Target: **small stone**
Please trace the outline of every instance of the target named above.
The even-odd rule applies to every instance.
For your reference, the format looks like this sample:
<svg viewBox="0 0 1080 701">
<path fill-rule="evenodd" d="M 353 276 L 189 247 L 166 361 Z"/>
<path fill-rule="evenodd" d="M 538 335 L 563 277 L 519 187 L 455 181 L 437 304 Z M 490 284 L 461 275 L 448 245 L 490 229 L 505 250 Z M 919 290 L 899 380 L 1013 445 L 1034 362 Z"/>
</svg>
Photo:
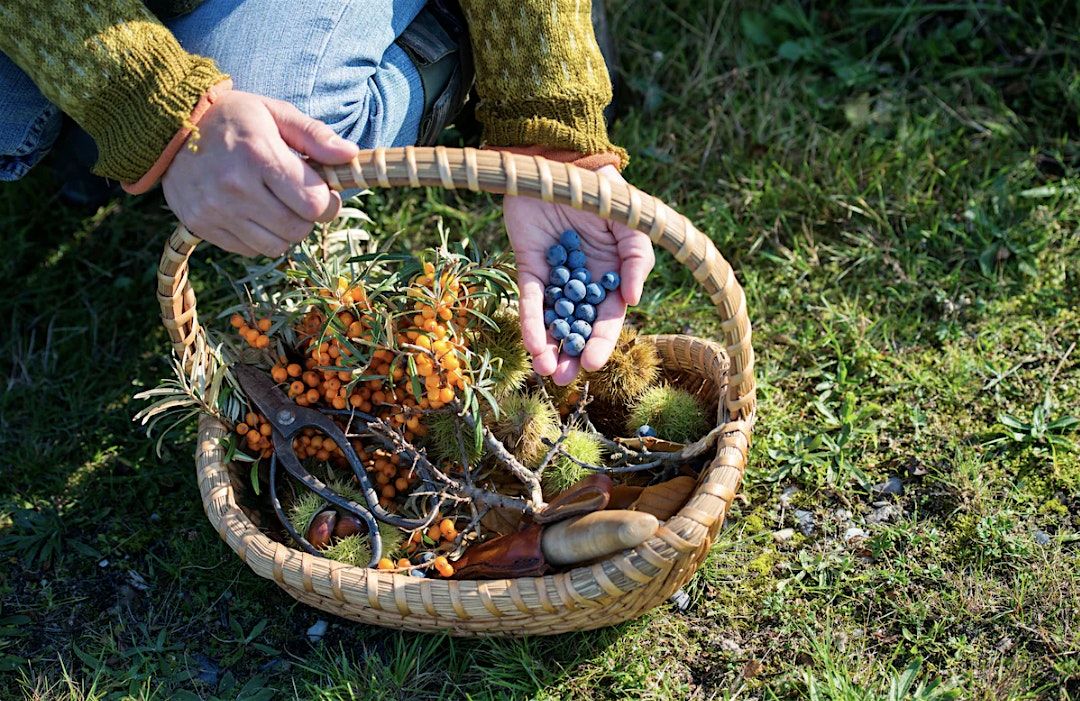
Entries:
<svg viewBox="0 0 1080 701">
<path fill-rule="evenodd" d="M 579 267 L 572 270 L 571 275 L 571 279 L 575 279 L 580 281 L 587 286 L 592 282 L 592 277 L 590 272 L 587 268 Z"/>
<path fill-rule="evenodd" d="M 561 266 L 567 261 L 568 253 L 565 247 L 559 244 L 555 244 L 548 249 L 546 256 L 547 263 L 551 266 Z"/>
<path fill-rule="evenodd" d="M 571 325 L 564 319 L 557 319 L 549 325 L 548 328 L 549 333 L 554 340 L 558 341 L 566 339 L 571 334 Z"/>
<path fill-rule="evenodd" d="M 568 253 L 567 264 L 570 269 L 584 268 L 587 261 L 584 252 L 577 250 L 573 250 Z"/>
<path fill-rule="evenodd" d="M 896 476 L 892 476 L 882 483 L 873 486 L 873 490 L 876 494 L 889 495 L 901 495 L 903 492 L 903 484 L 901 479 Z"/>
<path fill-rule="evenodd" d="M 591 324 L 595 321 L 597 315 L 595 307 L 591 304 L 582 302 L 578 304 L 574 314 L 575 318 L 579 319 Z"/>
<path fill-rule="evenodd" d="M 1047 546 L 1051 541 L 1051 536 L 1047 533 L 1041 530 L 1036 530 L 1034 534 L 1034 538 L 1036 543 L 1041 546 Z"/>
<path fill-rule="evenodd" d="M 679 612 L 686 611 L 690 606 L 691 601 L 688 594 L 683 589 L 679 589 L 668 599 L 676 608 Z"/>
<path fill-rule="evenodd" d="M 579 357 L 586 345 L 586 341 L 584 337 L 579 334 L 571 333 L 564 342 L 563 349 L 570 357 Z"/>
<path fill-rule="evenodd" d="M 866 517 L 866 523 L 871 525 L 885 522 L 889 522 L 894 520 L 903 514 L 903 510 L 895 504 L 890 503 L 877 506 L 873 512 Z"/>
<path fill-rule="evenodd" d="M 577 334 L 583 337 L 586 341 L 591 337 L 592 331 L 592 326 L 586 321 L 582 319 L 577 319 L 570 325 L 569 329 L 570 333 Z"/>
<path fill-rule="evenodd" d="M 740 654 L 744 651 L 734 639 L 726 638 L 721 641 L 720 646 L 722 650 L 736 654 Z"/>
<path fill-rule="evenodd" d="M 572 302 L 577 303 L 584 299 L 585 295 L 585 285 L 579 280 L 569 280 L 565 285 L 563 289 L 564 296 Z"/>
<path fill-rule="evenodd" d="M 558 266 L 551 269 L 549 276 L 549 284 L 560 287 L 565 286 L 570 279 L 570 270 L 563 266 Z"/>
<path fill-rule="evenodd" d="M 571 229 L 563 231 L 560 237 L 560 244 L 568 251 L 576 250 L 580 248 L 580 237 L 578 233 Z"/>
<path fill-rule="evenodd" d="M 847 529 L 844 534 L 844 539 L 846 543 L 856 539 L 864 539 L 870 536 L 864 529 L 854 526 Z"/>
<path fill-rule="evenodd" d="M 553 309 L 546 309 L 544 312 L 544 322 L 545 326 L 549 326 L 558 318 Z"/>
<path fill-rule="evenodd" d="M 800 491 L 795 486 L 790 486 L 785 488 L 779 497 L 782 504 L 786 506 L 789 505 L 793 497 Z"/>
<path fill-rule="evenodd" d="M 108 559 L 103 559 L 98 562 L 98 566 L 102 568 L 107 568 L 110 564 Z"/>
<path fill-rule="evenodd" d="M 586 295 L 585 300 L 588 304 L 595 305 L 599 305 L 606 297 L 606 292 L 602 286 L 594 281 L 586 285 Z"/>
<path fill-rule="evenodd" d="M 609 291 L 614 291 L 620 286 L 621 282 L 620 275 L 616 272 L 612 271 L 604 274 L 601 278 L 600 282 L 603 288 Z"/>
<path fill-rule="evenodd" d="M 556 316 L 565 319 L 572 318 L 576 308 L 574 304 L 570 299 L 563 298 L 554 303 L 554 309 Z"/>
<path fill-rule="evenodd" d="M 545 288 L 545 302 L 549 305 L 554 305 L 557 301 L 563 297 L 563 292 L 560 286 L 550 285 Z"/>
<path fill-rule="evenodd" d="M 305 632 L 311 644 L 315 644 L 321 641 L 328 629 L 328 622 L 322 619 L 319 619 Z"/>
<path fill-rule="evenodd" d="M 773 533 L 773 539 L 779 543 L 789 542 L 795 536 L 795 530 L 791 528 L 784 528 Z"/>
<path fill-rule="evenodd" d="M 814 530 L 814 517 L 813 513 L 809 511 L 796 509 L 794 513 L 799 529 L 804 535 L 808 536 L 812 534 Z"/>
</svg>

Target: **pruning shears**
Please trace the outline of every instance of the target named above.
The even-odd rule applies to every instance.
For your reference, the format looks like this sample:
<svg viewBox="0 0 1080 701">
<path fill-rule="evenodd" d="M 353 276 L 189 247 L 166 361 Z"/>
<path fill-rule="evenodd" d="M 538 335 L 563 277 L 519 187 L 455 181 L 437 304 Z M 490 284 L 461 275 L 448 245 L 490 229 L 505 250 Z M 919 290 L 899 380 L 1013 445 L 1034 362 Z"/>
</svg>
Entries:
<svg viewBox="0 0 1080 701">
<path fill-rule="evenodd" d="M 366 525 L 372 556 L 368 567 L 375 567 L 382 555 L 382 547 L 378 521 L 410 531 L 426 526 L 432 521 L 432 515 L 419 519 L 410 519 L 387 512 L 379 503 L 378 495 L 367 474 L 363 465 L 345 434 L 335 422 L 318 410 L 299 406 L 285 396 L 265 371 L 250 365 L 238 364 L 232 368 L 241 388 L 253 404 L 267 419 L 271 426 L 274 450 L 269 464 L 269 494 L 275 512 L 287 532 L 306 551 L 319 557 L 323 554 L 296 530 L 284 512 L 277 495 L 276 475 L 278 462 L 293 477 L 310 490 L 340 510 L 356 517 Z M 293 448 L 293 440 L 305 428 L 315 428 L 339 446 L 357 480 L 366 505 L 361 505 L 335 492 L 303 467 Z M 374 416 L 352 411 L 353 418 L 364 425 L 379 421 Z"/>
</svg>

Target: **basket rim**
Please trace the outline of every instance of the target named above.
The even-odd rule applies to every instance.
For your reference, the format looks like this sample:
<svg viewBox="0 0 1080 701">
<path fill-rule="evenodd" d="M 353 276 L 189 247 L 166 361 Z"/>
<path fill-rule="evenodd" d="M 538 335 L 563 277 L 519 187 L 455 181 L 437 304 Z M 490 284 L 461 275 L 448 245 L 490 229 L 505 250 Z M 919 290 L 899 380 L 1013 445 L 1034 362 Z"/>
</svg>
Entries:
<svg viewBox="0 0 1080 701">
<path fill-rule="evenodd" d="M 753 339 L 744 292 L 731 267 L 709 238 L 674 208 L 624 182 L 616 182 L 573 165 L 508 152 L 407 146 L 363 151 L 346 166 L 316 166 L 332 189 L 407 187 L 437 187 L 526 196 L 583 210 L 624 224 L 643 233 L 690 270 L 720 313 L 723 344 L 682 335 L 665 337 L 690 339 L 725 362 L 722 409 L 726 411 L 725 432 L 717 437 L 715 459 L 707 466 L 691 500 L 672 520 L 683 518 L 702 536 L 686 539 L 664 526 L 656 549 L 642 548 L 642 571 L 630 579 L 651 581 L 637 590 L 654 595 L 629 614 L 622 610 L 623 621 L 661 602 L 656 598 L 684 572 L 687 578 L 701 561 L 741 483 L 756 415 Z M 248 553 L 262 550 L 263 557 L 247 562 L 256 573 L 274 580 L 296 598 L 307 601 L 314 595 L 332 597 L 340 607 L 350 603 L 341 587 L 349 575 L 344 563 L 326 566 L 305 553 L 295 569 L 286 566 L 289 548 L 265 536 L 228 527 L 238 517 L 256 529 L 234 500 L 228 472 L 214 439 L 225 427 L 205 414 L 201 415 L 196 461 L 204 509 L 221 536 L 246 562 Z M 157 296 L 175 354 L 181 358 L 207 341 L 197 316 L 195 294 L 188 278 L 190 257 L 201 240 L 180 225 L 165 244 L 158 272 Z M 448 580 L 448 601 L 440 601 L 463 620 L 486 615 L 500 618 L 513 616 L 514 611 L 500 611 L 495 602 L 505 583 L 530 580 Z M 613 558 L 572 573 L 591 572 L 596 586 L 594 600 L 582 597 L 563 573 L 550 575 L 563 585 L 551 592 L 565 607 L 556 610 L 543 587 L 536 590 L 545 612 L 562 615 L 574 608 L 595 606 L 618 589 L 612 579 L 628 575 L 612 564 Z M 406 583 L 374 570 L 361 569 L 371 609 L 386 612 L 378 597 L 385 595 L 405 615 L 408 611 L 408 592 L 417 586 L 415 578 L 394 574 Z M 513 603 L 521 615 L 541 616 L 524 605 L 519 594 Z M 430 594 L 421 602 L 432 618 L 437 615 Z M 351 617 L 370 619 L 363 601 L 354 603 L 362 608 Z M 678 571 L 664 579 L 660 574 L 673 567 Z M 497 624 L 482 632 L 500 634 Z M 384 625 L 389 613 L 374 620 Z M 606 625 L 592 620 L 587 627 Z M 555 625 L 560 630 L 581 629 Z M 653 585 L 663 578 L 659 591 Z M 369 578 L 376 587 L 366 587 Z"/>
</svg>

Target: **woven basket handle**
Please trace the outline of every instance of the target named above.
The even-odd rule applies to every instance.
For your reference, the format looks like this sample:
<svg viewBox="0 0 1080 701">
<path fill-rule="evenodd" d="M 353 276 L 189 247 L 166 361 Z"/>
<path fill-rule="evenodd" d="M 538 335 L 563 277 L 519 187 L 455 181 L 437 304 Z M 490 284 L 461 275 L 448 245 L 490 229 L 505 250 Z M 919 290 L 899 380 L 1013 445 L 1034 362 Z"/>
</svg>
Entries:
<svg viewBox="0 0 1080 701">
<path fill-rule="evenodd" d="M 411 146 L 362 151 L 349 165 L 319 166 L 332 189 L 429 186 L 527 196 L 580 209 L 623 223 L 645 234 L 689 269 L 719 310 L 725 347 L 732 363 L 726 405 L 731 419 L 752 417 L 755 406 L 754 355 L 744 293 L 731 267 L 708 238 L 686 218 L 656 198 L 624 183 L 615 183 L 591 171 L 537 157 L 485 150 Z M 199 239 L 180 226 L 167 243 L 160 265 L 158 295 L 162 307 L 163 321 L 179 354 L 201 340 L 195 308 L 195 297 L 187 279 L 187 262 Z"/>
</svg>

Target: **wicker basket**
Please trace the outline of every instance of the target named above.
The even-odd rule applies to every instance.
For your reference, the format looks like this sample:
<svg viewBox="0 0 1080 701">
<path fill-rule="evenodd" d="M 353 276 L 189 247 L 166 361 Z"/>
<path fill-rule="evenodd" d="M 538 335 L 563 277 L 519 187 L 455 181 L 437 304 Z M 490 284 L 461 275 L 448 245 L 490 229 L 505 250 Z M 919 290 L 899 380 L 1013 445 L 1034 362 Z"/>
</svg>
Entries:
<svg viewBox="0 0 1080 701">
<path fill-rule="evenodd" d="M 528 196 L 589 211 L 644 232 L 691 271 L 721 313 L 724 345 L 685 336 L 651 336 L 668 370 L 685 381 L 695 381 L 704 398 L 717 401 L 717 428 L 697 446 L 713 455 L 688 503 L 645 544 L 599 562 L 554 575 L 503 580 L 455 581 L 416 578 L 357 567 L 313 556 L 273 540 L 260 530 L 242 504 L 243 482 L 231 475 L 220 442 L 227 429 L 207 414 L 200 418 L 196 459 L 197 475 L 205 512 L 219 534 L 256 574 L 270 579 L 298 600 L 347 619 L 407 630 L 443 631 L 460 636 L 550 634 L 603 627 L 631 619 L 660 604 L 685 584 L 705 557 L 741 482 L 756 411 L 751 332 L 743 292 L 731 269 L 708 238 L 669 206 L 631 186 L 613 183 L 589 171 L 539 158 L 472 149 L 410 148 L 364 151 L 349 165 L 324 168 L 324 176 L 334 189 L 438 186 Z M 195 295 L 188 281 L 188 259 L 200 241 L 180 226 L 167 243 L 158 272 L 158 295 L 166 327 L 178 354 L 205 340 L 197 319 Z"/>
</svg>

